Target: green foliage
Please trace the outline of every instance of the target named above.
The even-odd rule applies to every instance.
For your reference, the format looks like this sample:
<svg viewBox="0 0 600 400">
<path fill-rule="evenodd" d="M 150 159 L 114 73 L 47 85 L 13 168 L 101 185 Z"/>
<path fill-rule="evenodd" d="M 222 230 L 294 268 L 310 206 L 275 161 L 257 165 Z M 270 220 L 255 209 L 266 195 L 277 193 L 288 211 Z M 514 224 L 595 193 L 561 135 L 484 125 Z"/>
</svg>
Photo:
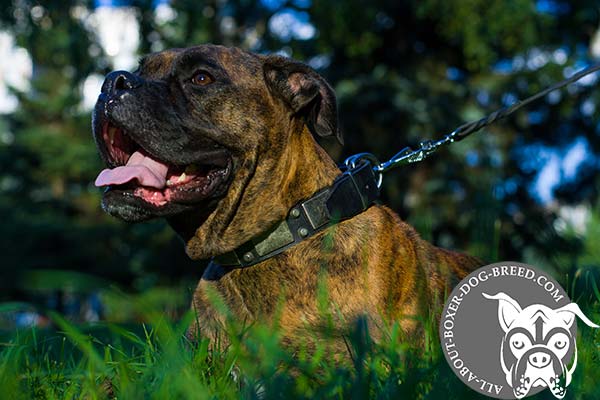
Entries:
<svg viewBox="0 0 600 400">
<path fill-rule="evenodd" d="M 417 8 L 417 15 L 426 20 L 433 22 L 433 28 L 452 45 L 462 48 L 465 58 L 465 65 L 471 70 L 487 69 L 490 65 L 504 56 L 514 54 L 539 44 L 539 32 L 549 27 L 552 19 L 536 11 L 535 3 L 528 0 L 507 1 L 497 0 L 492 1 L 486 0 L 451 1 L 432 0 L 420 2 Z"/>
<path fill-rule="evenodd" d="M 225 348 L 204 338 L 186 339 L 185 333 L 194 316 L 189 312 L 177 324 L 166 318 L 162 310 L 154 308 L 144 301 L 127 298 L 144 316 L 149 323 L 125 326 L 108 323 L 77 327 L 57 314 L 51 314 L 57 330 L 25 330 L 12 333 L 0 345 L 0 397 L 15 399 L 66 399 L 79 398 L 102 399 L 114 398 L 185 399 L 265 399 L 280 398 L 427 399 L 460 399 L 483 398 L 459 382 L 445 361 L 438 343 L 436 330 L 430 325 L 425 325 L 424 336 L 432 339 L 425 348 L 404 344 L 397 322 L 385 329 L 382 341 L 374 343 L 363 320 L 357 322 L 346 337 L 348 352 L 342 357 L 332 357 L 329 340 L 318 339 L 315 347 L 300 345 L 294 353 L 282 345 L 282 335 L 276 322 L 269 325 L 260 322 L 247 327 L 231 319 L 225 329 L 229 347 Z M 600 371 L 596 368 L 600 335 L 591 329 L 581 329 L 578 340 L 579 360 L 573 383 L 568 388 L 569 399 L 595 399 Z M 553 398 L 546 390 L 535 398 Z M 599 309 L 589 315 L 596 320 L 600 317 Z"/>
</svg>

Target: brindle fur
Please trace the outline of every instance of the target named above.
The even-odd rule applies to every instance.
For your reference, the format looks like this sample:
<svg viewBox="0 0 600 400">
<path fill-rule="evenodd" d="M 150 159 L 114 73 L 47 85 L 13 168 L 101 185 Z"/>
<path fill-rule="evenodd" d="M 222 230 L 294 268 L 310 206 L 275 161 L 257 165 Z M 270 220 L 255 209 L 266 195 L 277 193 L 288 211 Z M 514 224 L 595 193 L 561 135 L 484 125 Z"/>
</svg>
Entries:
<svg viewBox="0 0 600 400">
<path fill-rule="evenodd" d="M 218 46 L 205 45 L 189 49 L 174 49 L 151 55 L 144 59 L 138 74 L 146 80 L 165 81 L 195 67 L 188 60 L 207 60 L 220 71 L 223 81 L 200 97 L 185 95 L 185 99 L 162 96 L 159 101 L 173 103 L 186 102 L 186 115 L 172 115 L 172 123 L 193 127 L 196 121 L 218 128 L 218 134 L 209 128 L 194 134 L 206 136 L 230 149 L 234 162 L 233 177 L 226 193 L 221 199 L 199 209 L 167 216 L 170 223 L 185 240 L 187 253 L 192 259 L 206 259 L 228 252 L 271 227 L 286 216 L 291 206 L 331 183 L 340 172 L 335 163 L 314 139 L 314 135 L 338 137 L 335 97 L 331 88 L 318 74 L 304 64 L 276 56 L 262 56 Z M 445 294 L 460 279 L 482 262 L 476 258 L 440 249 L 421 239 L 415 230 L 385 206 L 376 205 L 359 215 L 329 228 L 274 257 L 249 268 L 229 269 L 210 262 L 196 289 L 193 298 L 193 307 L 197 313 L 197 321 L 190 329 L 190 336 L 217 336 L 224 322 L 209 301 L 211 291 L 220 295 L 238 321 L 272 321 L 276 312 L 287 340 L 292 342 L 308 336 L 307 331 L 318 332 L 323 323 L 317 302 L 319 284 L 325 282 L 332 310 L 340 317 L 340 328 L 365 315 L 377 338 L 384 320 L 398 320 L 409 339 L 418 336 L 418 317 L 427 318 L 433 310 L 438 310 Z"/>
</svg>

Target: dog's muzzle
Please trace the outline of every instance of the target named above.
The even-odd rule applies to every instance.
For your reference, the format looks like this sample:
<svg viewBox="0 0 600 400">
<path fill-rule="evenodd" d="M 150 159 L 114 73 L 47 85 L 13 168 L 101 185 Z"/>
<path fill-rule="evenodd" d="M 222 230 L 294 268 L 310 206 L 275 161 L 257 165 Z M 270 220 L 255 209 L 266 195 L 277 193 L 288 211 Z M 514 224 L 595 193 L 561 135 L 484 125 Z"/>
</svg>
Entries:
<svg viewBox="0 0 600 400">
<path fill-rule="evenodd" d="M 558 357 L 558 356 L 544 345 L 535 345 L 521 356 L 512 368 L 512 378 L 514 395 L 519 399 L 524 397 L 528 394 L 532 387 L 541 386 L 545 386 L 549 388 L 555 396 L 561 398 L 564 394 L 566 390 L 566 385 L 563 377 L 568 372 L 566 367 Z"/>
</svg>

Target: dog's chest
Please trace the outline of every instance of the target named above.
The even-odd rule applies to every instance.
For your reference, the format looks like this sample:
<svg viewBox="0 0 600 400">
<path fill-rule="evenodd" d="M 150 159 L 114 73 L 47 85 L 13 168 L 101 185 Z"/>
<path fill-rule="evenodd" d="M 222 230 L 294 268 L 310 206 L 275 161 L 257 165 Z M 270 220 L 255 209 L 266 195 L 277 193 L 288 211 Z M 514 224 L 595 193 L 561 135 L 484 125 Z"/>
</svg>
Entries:
<svg viewBox="0 0 600 400">
<path fill-rule="evenodd" d="M 334 273 L 325 273 L 320 262 L 305 261 L 301 266 L 294 260 L 280 259 L 243 269 L 226 270 L 215 264 L 211 264 L 205 272 L 198 288 L 197 298 L 206 299 L 198 309 L 207 324 L 212 325 L 211 320 L 221 318 L 211 310 L 210 297 L 209 292 L 217 293 L 228 307 L 230 312 L 240 320 L 270 322 L 276 316 L 284 330 L 293 330 L 306 325 L 318 325 L 324 313 L 330 315 L 340 312 L 345 316 L 350 318 L 372 312 L 374 308 L 369 299 L 368 292 L 355 285 L 356 280 L 347 275 L 342 279 Z"/>
</svg>

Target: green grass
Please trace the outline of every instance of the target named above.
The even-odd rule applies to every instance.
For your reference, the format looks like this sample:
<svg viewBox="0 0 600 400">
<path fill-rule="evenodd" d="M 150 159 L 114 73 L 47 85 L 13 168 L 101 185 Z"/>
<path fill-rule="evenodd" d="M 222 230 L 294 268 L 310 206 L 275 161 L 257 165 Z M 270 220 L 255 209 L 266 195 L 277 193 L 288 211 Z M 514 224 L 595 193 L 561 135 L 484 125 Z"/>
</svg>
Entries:
<svg viewBox="0 0 600 400">
<path fill-rule="evenodd" d="M 136 325 L 112 324 L 108 323 L 86 326 L 75 326 L 56 314 L 51 315 L 55 329 L 32 329 L 12 332 L 2 338 L 0 358 L 0 399 L 239 399 L 304 399 L 321 398 L 344 399 L 458 399 L 484 398 L 464 386 L 454 375 L 443 358 L 434 328 L 428 323 L 425 329 L 426 345 L 416 348 L 406 344 L 398 344 L 400 332 L 396 323 L 386 329 L 386 338 L 376 344 L 371 340 L 364 323 L 357 323 L 347 336 L 349 358 L 336 362 L 328 351 L 328 341 L 320 341 L 311 353 L 302 346 L 293 356 L 281 343 L 282 336 L 276 326 L 261 324 L 241 326 L 232 321 L 227 328 L 230 347 L 226 349 L 211 348 L 204 338 L 193 344 L 185 338 L 185 331 L 194 316 L 189 313 L 176 322 L 167 318 L 164 313 L 143 303 L 135 305 L 148 323 Z M 579 361 L 574 380 L 567 392 L 568 399 L 600 399 L 600 333 L 581 326 L 578 339 Z M 600 320 L 596 298 L 586 312 L 595 320 Z M 533 398 L 553 398 L 546 390 Z"/>
</svg>

